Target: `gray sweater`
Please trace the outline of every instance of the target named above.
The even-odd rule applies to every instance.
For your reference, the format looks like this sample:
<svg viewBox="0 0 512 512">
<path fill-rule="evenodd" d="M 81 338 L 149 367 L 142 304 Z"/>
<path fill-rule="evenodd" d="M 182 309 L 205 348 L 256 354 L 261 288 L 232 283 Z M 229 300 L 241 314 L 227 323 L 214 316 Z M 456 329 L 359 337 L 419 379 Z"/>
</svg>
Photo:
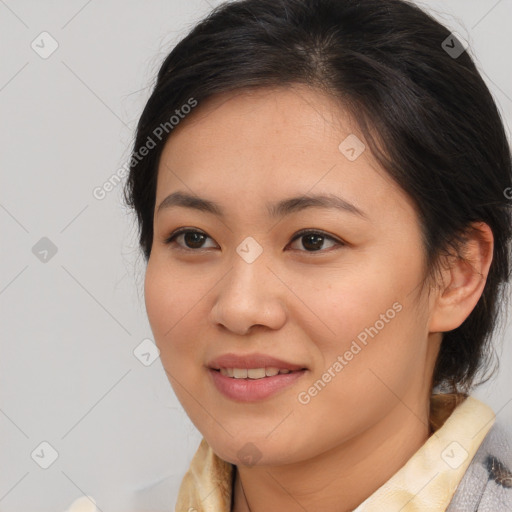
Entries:
<svg viewBox="0 0 512 512">
<path fill-rule="evenodd" d="M 445 512 L 512 512 L 512 454 L 511 437 L 497 420 L 487 434 L 472 460 L 449 505 Z"/>
</svg>

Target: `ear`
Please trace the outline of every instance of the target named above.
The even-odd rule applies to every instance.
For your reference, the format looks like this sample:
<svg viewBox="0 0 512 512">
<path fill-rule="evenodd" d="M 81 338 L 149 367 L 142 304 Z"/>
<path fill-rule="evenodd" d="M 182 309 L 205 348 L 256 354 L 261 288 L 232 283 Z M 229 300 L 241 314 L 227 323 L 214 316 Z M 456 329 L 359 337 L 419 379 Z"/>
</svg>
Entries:
<svg viewBox="0 0 512 512">
<path fill-rule="evenodd" d="M 434 302 L 431 309 L 429 332 L 448 332 L 460 326 L 473 310 L 481 296 L 486 282 L 493 255 L 494 239 L 491 228 L 485 223 L 480 222 L 472 224 L 465 234 L 466 241 L 462 249 L 464 260 L 454 255 L 445 258 L 443 271 L 441 272 L 442 282 L 432 296 Z"/>
</svg>

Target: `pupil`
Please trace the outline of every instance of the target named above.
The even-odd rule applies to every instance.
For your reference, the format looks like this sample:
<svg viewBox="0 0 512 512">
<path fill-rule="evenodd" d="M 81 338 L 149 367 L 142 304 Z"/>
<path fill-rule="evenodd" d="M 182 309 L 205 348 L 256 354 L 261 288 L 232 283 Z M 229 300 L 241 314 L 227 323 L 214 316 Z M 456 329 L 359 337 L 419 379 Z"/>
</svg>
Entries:
<svg viewBox="0 0 512 512">
<path fill-rule="evenodd" d="M 303 239 L 308 240 L 313 240 L 313 247 L 308 247 L 314 250 L 318 250 L 322 248 L 320 246 L 324 236 L 320 235 L 311 234 L 303 237 Z M 303 242 L 303 246 L 307 249 L 309 244 Z M 320 245 L 315 245 L 315 244 L 319 244 Z"/>
<path fill-rule="evenodd" d="M 192 248 L 200 248 L 201 242 L 204 241 L 199 239 L 204 236 L 200 233 L 190 232 L 186 233 L 185 234 L 185 243 L 188 245 L 192 244 Z M 194 242 L 195 243 L 199 244 L 196 246 L 194 246 Z M 191 237 L 196 237 L 195 240 Z"/>
</svg>

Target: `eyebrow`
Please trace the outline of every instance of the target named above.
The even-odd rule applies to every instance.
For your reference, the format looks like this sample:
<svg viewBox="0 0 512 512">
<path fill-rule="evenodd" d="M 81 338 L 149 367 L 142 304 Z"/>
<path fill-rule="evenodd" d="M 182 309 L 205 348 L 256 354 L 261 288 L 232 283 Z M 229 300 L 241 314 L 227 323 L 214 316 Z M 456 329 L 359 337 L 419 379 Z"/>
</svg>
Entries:
<svg viewBox="0 0 512 512">
<path fill-rule="evenodd" d="M 329 209 L 335 209 L 354 214 L 369 221 L 367 214 L 351 203 L 333 194 L 318 194 L 316 195 L 302 195 L 282 200 L 275 203 L 266 203 L 268 215 L 273 218 L 283 217 L 302 210 L 313 207 Z M 209 213 L 222 218 L 226 217 L 225 213 L 222 207 L 216 202 L 183 192 L 177 191 L 167 196 L 160 204 L 157 210 L 157 214 L 161 211 L 173 207 L 183 207 Z"/>
</svg>

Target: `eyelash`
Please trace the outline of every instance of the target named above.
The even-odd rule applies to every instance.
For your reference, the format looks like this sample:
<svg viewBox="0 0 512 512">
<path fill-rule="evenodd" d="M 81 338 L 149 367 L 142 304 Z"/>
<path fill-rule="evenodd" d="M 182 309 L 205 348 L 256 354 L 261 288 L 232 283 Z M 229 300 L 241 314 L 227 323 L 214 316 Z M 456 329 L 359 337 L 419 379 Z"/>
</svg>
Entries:
<svg viewBox="0 0 512 512">
<path fill-rule="evenodd" d="M 210 248 L 204 249 L 200 248 L 196 249 L 181 246 L 176 244 L 175 239 L 182 234 L 191 233 L 196 233 L 204 235 L 208 238 L 212 238 L 202 231 L 188 228 L 180 228 L 172 233 L 169 237 L 164 240 L 164 244 L 168 245 L 175 244 L 177 245 L 177 249 L 188 252 L 199 252 L 208 250 Z M 303 229 L 296 233 L 290 242 L 291 243 L 302 237 L 313 234 L 322 236 L 326 240 L 334 241 L 338 246 L 346 246 L 347 244 L 338 239 L 335 238 L 322 231 L 310 229 Z M 335 248 L 333 247 L 326 250 L 321 249 L 317 251 L 298 250 L 300 252 L 304 252 L 309 254 L 324 253 Z"/>
</svg>

